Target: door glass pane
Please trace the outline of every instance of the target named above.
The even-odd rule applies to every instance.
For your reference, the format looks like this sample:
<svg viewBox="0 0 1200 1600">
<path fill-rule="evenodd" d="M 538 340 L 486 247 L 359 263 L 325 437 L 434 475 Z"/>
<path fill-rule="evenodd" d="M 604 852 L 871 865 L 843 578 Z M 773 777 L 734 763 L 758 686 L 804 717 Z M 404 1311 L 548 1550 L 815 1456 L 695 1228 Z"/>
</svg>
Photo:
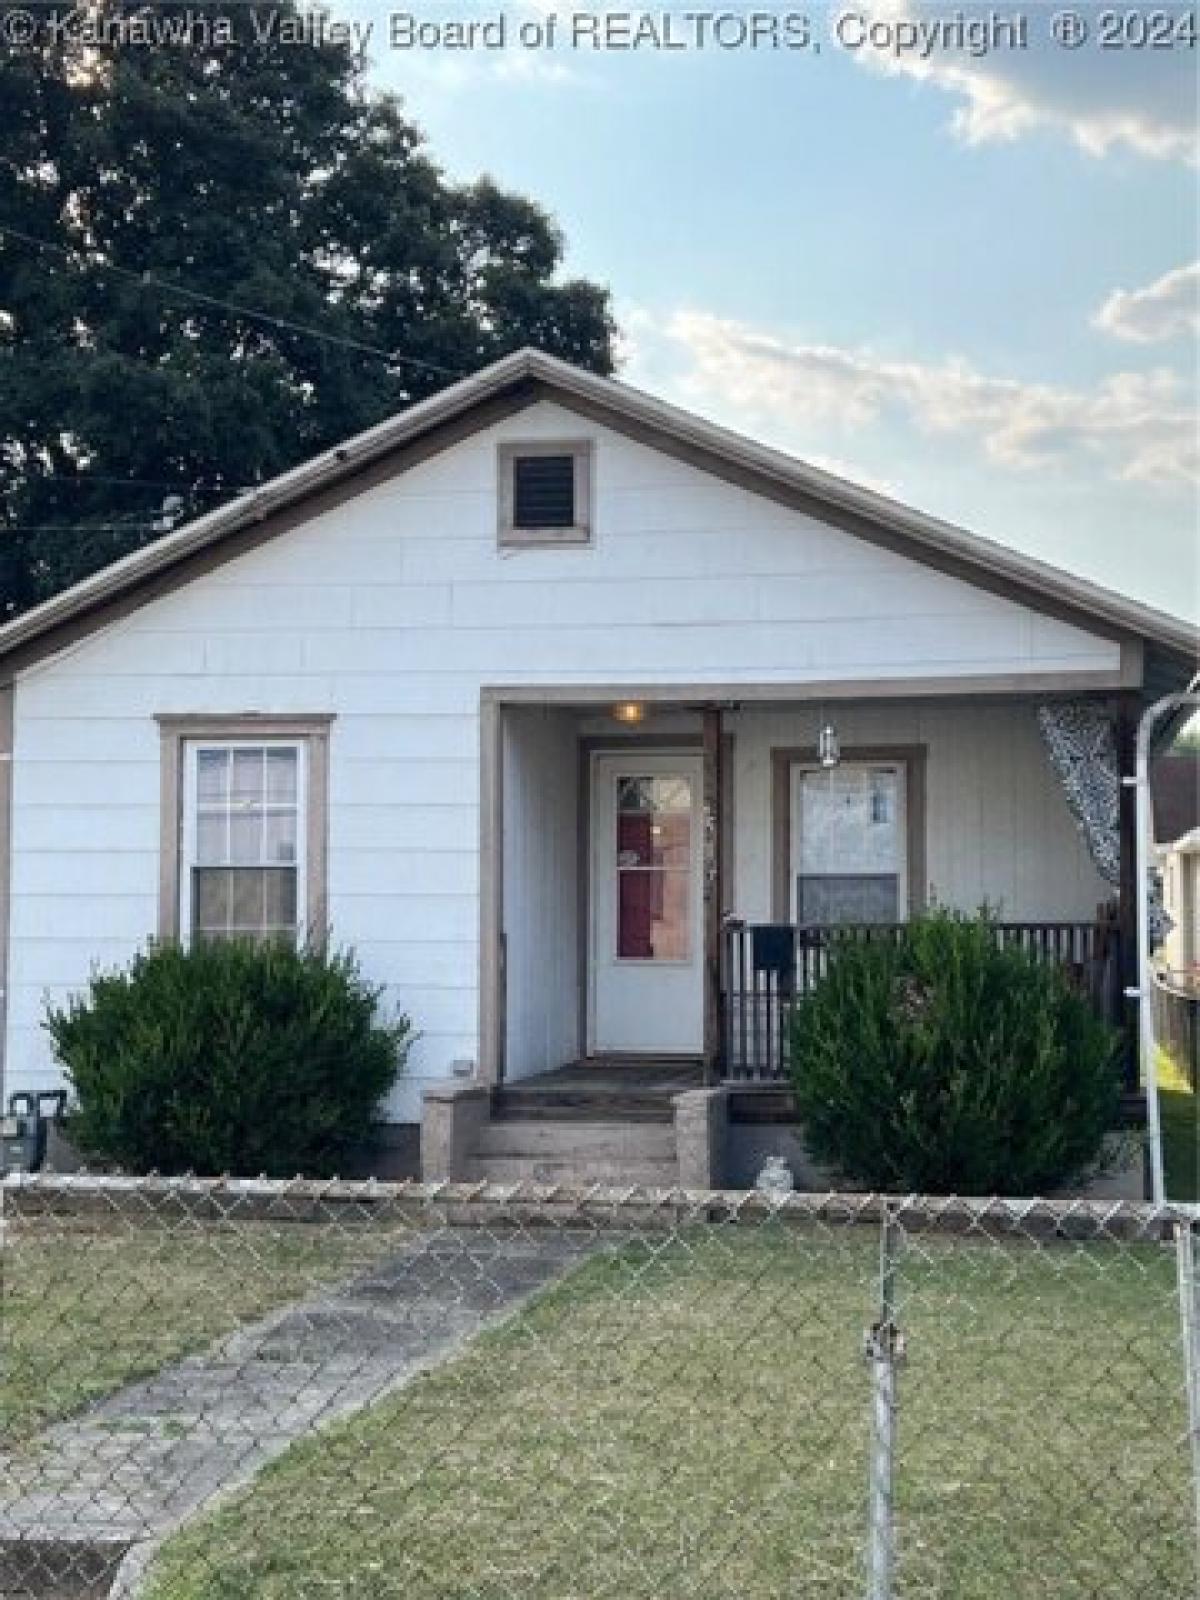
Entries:
<svg viewBox="0 0 1200 1600">
<path fill-rule="evenodd" d="M 691 834 L 691 818 L 688 812 L 669 813 L 644 812 L 635 814 L 626 814 L 618 816 L 618 842 L 619 864 L 622 868 L 657 867 L 686 871 L 690 866 Z"/>
<path fill-rule="evenodd" d="M 692 830 L 692 785 L 688 777 L 630 776 L 617 780 L 617 955 L 619 959 L 685 961 L 690 957 Z"/>
</svg>

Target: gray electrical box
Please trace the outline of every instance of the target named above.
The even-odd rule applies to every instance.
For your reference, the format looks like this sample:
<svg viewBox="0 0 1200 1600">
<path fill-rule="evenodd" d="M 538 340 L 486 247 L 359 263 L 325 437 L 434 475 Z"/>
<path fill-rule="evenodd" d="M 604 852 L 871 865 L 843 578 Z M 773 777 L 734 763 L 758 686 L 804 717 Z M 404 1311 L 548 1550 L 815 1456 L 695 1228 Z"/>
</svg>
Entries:
<svg viewBox="0 0 1200 1600">
<path fill-rule="evenodd" d="M 47 1132 L 50 1122 L 64 1113 L 67 1097 L 64 1091 L 50 1091 L 37 1094 L 26 1091 L 13 1093 L 10 1097 L 7 1111 L 0 1119 L 0 1173 L 16 1171 L 37 1171 L 45 1157 Z"/>
</svg>

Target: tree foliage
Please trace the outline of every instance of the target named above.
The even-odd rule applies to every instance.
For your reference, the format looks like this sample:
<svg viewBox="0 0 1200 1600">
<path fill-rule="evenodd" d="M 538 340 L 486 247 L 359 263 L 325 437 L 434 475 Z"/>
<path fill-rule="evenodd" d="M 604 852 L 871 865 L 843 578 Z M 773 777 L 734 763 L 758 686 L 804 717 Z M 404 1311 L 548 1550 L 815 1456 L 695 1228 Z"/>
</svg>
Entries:
<svg viewBox="0 0 1200 1600">
<path fill-rule="evenodd" d="M 396 100 L 368 88 L 361 58 L 328 40 L 300 47 L 265 38 L 265 17 L 295 18 L 294 0 L 249 7 L 194 0 L 188 16 L 222 18 L 233 39 L 176 46 L 92 46 L 49 30 L 0 56 L 0 223 L 56 247 L 55 251 L 0 235 L 0 576 L 0 621 L 157 534 L 164 497 L 179 496 L 173 520 L 213 506 L 521 345 L 533 343 L 599 372 L 611 371 L 613 330 L 606 291 L 586 281 L 559 281 L 564 241 L 542 209 L 486 179 L 464 186 L 447 181 Z M 100 0 L 102 18 L 180 16 L 168 0 Z M 269 322 L 263 316 L 323 330 L 343 345 Z M 353 345 L 402 354 L 407 360 L 385 361 Z M 212 300 L 163 291 L 164 283 L 196 291 Z M 264 316 L 244 315 L 210 301 L 232 302 Z"/>
</svg>

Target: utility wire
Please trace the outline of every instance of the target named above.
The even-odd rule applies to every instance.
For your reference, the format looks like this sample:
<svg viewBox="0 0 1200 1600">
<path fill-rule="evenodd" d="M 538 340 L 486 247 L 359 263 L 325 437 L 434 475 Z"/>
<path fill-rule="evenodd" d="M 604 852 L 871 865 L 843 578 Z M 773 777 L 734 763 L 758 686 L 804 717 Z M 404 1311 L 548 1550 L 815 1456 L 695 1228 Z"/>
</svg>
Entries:
<svg viewBox="0 0 1200 1600">
<path fill-rule="evenodd" d="M 89 265 L 147 288 L 174 295 L 379 359 L 393 365 L 402 364 L 451 378 L 469 376 L 464 370 L 382 349 L 351 337 L 334 334 L 264 312 L 157 277 L 148 272 L 139 272 L 102 259 L 89 259 Z M 18 240 L 32 247 L 74 262 L 78 260 L 78 253 L 48 240 L 37 238 L 5 223 L 0 225 L 0 236 Z"/>
<path fill-rule="evenodd" d="M 203 493 L 220 491 L 241 492 L 245 486 L 230 483 L 226 484 L 209 478 L 163 480 L 102 474 L 66 472 L 30 475 L 29 481 L 41 487 L 87 487 L 93 484 L 182 490 Z"/>
<path fill-rule="evenodd" d="M 100 522 L 80 523 L 73 528 L 66 523 L 58 528 L 8 528 L 0 522 L 0 534 L 14 533 L 171 533 L 179 524 L 174 522 L 164 528 L 155 528 L 154 523 Z"/>
</svg>

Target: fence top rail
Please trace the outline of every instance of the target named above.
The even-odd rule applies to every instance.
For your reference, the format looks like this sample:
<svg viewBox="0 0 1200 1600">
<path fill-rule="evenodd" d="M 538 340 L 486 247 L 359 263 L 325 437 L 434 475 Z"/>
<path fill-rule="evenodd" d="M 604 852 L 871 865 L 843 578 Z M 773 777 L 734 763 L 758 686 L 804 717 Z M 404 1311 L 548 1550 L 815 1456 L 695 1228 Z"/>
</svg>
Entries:
<svg viewBox="0 0 1200 1600">
<path fill-rule="evenodd" d="M 761 923 L 728 917 L 723 924 L 725 932 L 732 934 L 752 931 L 757 927 L 790 927 L 805 933 L 837 935 L 844 933 L 857 933 L 865 931 L 897 932 L 911 926 L 907 921 L 877 922 L 847 922 L 843 923 L 786 921 Z M 993 921 L 987 925 L 994 933 L 1021 933 L 1112 932 L 1112 925 L 1103 921 L 1083 919 L 1079 920 Z"/>
<path fill-rule="evenodd" d="M 1100 1233 L 1117 1231 L 1147 1233 L 1177 1225 L 1200 1225 L 1200 1205 L 1038 1198 L 907 1195 L 841 1191 L 768 1194 L 753 1190 L 702 1190 L 629 1186 L 475 1182 L 441 1182 L 323 1179 L 214 1178 L 18 1172 L 0 1178 L 0 1220 L 7 1200 L 79 1200 L 210 1201 L 233 1211 L 249 1202 L 392 1206 L 418 1209 L 446 1206 L 496 1211 L 540 1209 L 553 1216 L 568 1210 L 587 1213 L 659 1210 L 729 1218 L 772 1215 L 829 1222 L 878 1222 L 886 1215 L 910 1226 L 1023 1230 L 1036 1227 Z"/>
</svg>

